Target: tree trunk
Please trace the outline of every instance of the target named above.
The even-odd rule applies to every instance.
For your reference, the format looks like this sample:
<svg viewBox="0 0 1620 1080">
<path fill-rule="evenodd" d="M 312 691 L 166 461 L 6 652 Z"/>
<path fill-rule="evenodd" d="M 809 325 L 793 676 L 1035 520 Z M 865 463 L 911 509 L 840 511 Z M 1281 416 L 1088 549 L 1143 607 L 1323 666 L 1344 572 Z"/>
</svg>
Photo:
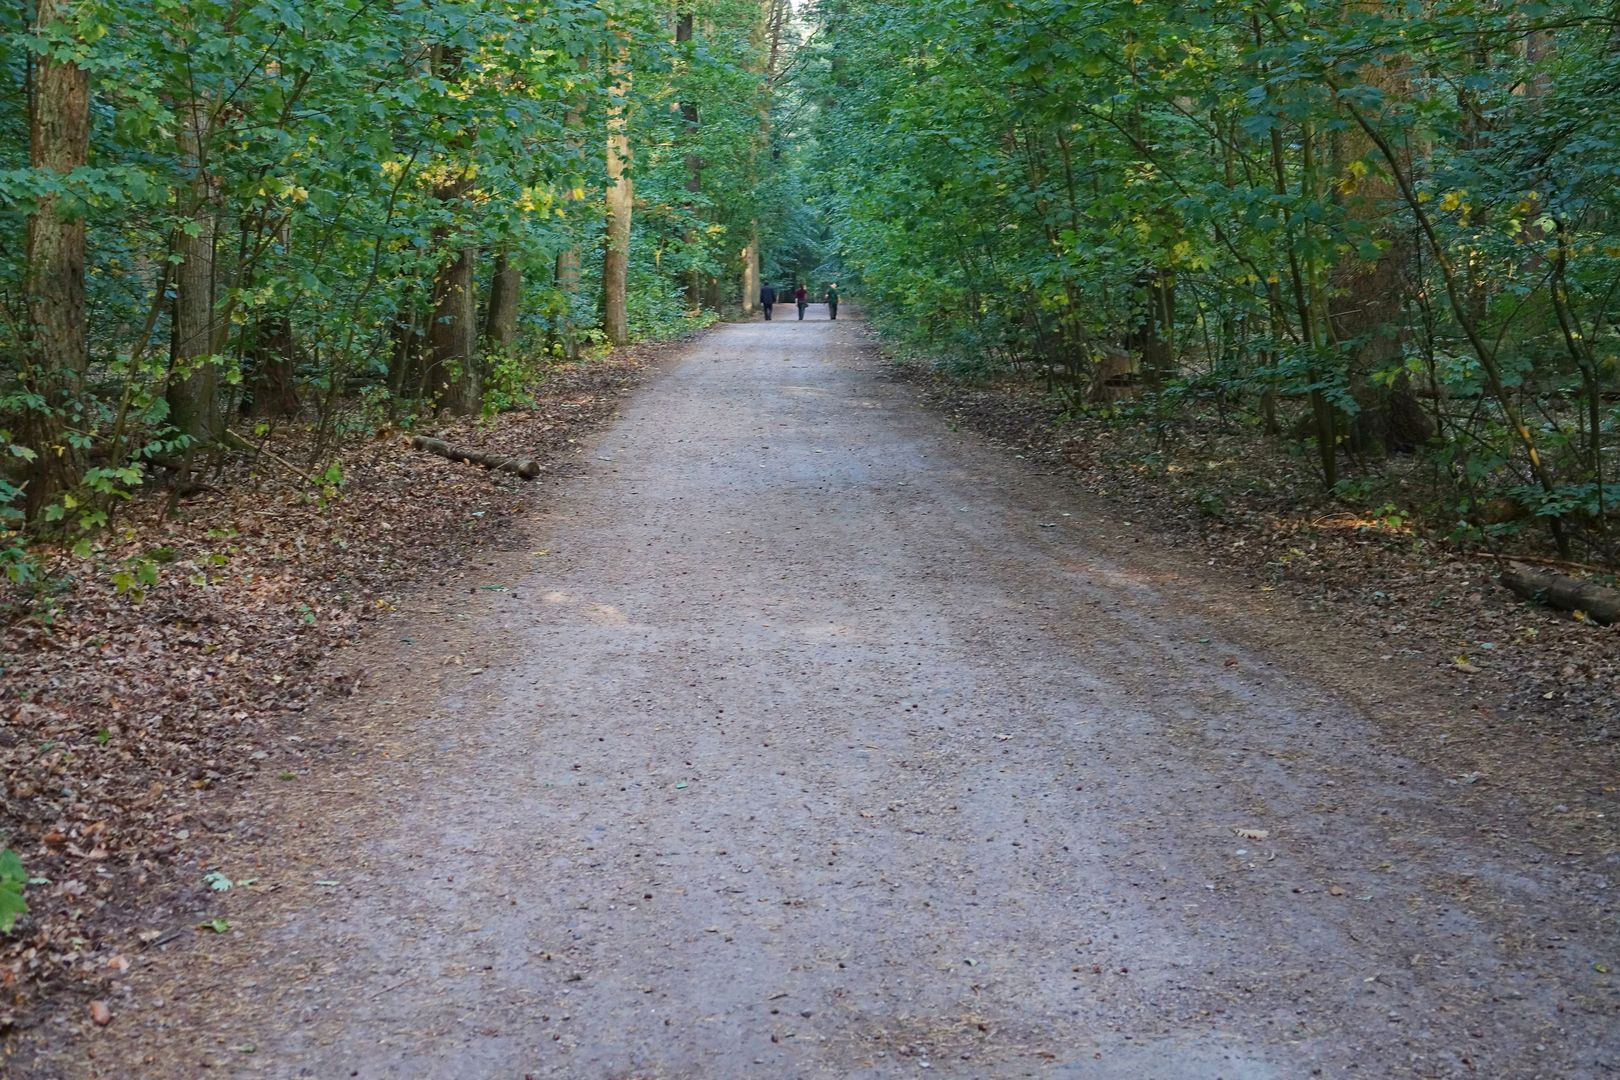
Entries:
<svg viewBox="0 0 1620 1080">
<path fill-rule="evenodd" d="M 35 519 L 57 494 L 78 484 L 83 455 L 63 437 L 65 424 L 76 417 L 88 362 L 86 294 L 86 230 L 82 213 L 65 213 L 60 195 L 41 198 L 27 219 L 25 284 L 28 336 L 23 383 L 42 399 L 42 405 L 28 409 L 24 441 L 38 455 L 27 470 L 26 514 Z M 39 170 L 63 176 L 87 163 L 89 134 L 89 79 L 86 70 L 43 54 L 35 56 L 29 118 L 31 166 Z M 35 26 L 41 32 L 71 12 L 67 0 L 39 0 Z"/>
<path fill-rule="evenodd" d="M 1564 575 L 1536 569 L 1514 562 L 1501 575 L 1500 583 L 1521 597 L 1571 612 L 1579 611 L 1594 621 L 1608 625 L 1620 622 L 1620 590 L 1597 585 Z"/>
<path fill-rule="evenodd" d="M 253 373 L 248 396 L 251 414 L 258 417 L 275 417 L 290 418 L 296 416 L 299 406 L 296 383 L 297 346 L 291 319 L 285 311 L 274 311 L 256 320 L 251 347 L 248 356 Z M 290 252 L 290 228 L 284 220 L 277 230 L 278 245 L 284 256 Z"/>
<path fill-rule="evenodd" d="M 606 239 L 603 268 L 602 297 L 603 329 L 610 344 L 621 346 L 628 343 L 627 285 L 634 195 L 634 183 L 631 175 L 632 155 L 628 124 L 628 114 L 632 75 L 629 67 L 628 44 L 621 39 L 614 62 L 607 127 L 606 172 L 608 183 L 606 206 Z"/>
<path fill-rule="evenodd" d="M 206 102 L 194 99 L 181 106 L 181 124 L 178 138 L 182 165 L 191 175 L 183 224 L 175 233 L 175 289 L 171 333 L 171 359 L 167 395 L 171 424 L 198 444 L 216 443 L 225 429 L 218 399 L 219 369 L 214 357 L 216 324 L 214 298 L 218 189 L 206 162 L 211 112 Z"/>
<path fill-rule="evenodd" d="M 456 446 L 437 439 L 417 435 L 410 442 L 414 449 L 433 454 L 454 462 L 477 464 L 491 471 L 510 473 L 527 480 L 536 479 L 543 471 L 543 467 L 534 459 L 515 457 Z"/>
<path fill-rule="evenodd" d="M 1353 249 L 1334 267 L 1327 317 L 1332 339 L 1348 348 L 1347 373 L 1350 389 L 1360 407 L 1349 432 L 1350 447 L 1361 453 L 1411 452 L 1434 436 L 1434 427 L 1403 374 L 1391 382 L 1375 383 L 1374 373 L 1399 365 L 1404 351 L 1400 333 L 1408 291 L 1405 269 L 1412 255 L 1404 236 L 1386 225 L 1397 194 L 1393 180 L 1380 168 L 1359 175 L 1366 158 L 1375 151 L 1370 139 L 1353 127 L 1336 132 L 1331 141 L 1331 168 L 1349 224 L 1367 230 L 1367 238 L 1378 242 L 1382 249 L 1371 263 Z M 1406 95 L 1409 88 L 1405 74 L 1390 63 L 1361 69 L 1361 82 L 1376 87 L 1392 102 Z M 1348 6 L 1347 15 L 1376 14 L 1383 3 L 1358 0 Z"/>
<path fill-rule="evenodd" d="M 703 190 L 702 170 L 703 164 L 701 155 L 694 148 L 684 155 L 687 173 L 686 190 L 690 197 L 684 206 L 689 214 L 696 215 L 696 198 Z M 703 286 L 701 270 L 694 264 L 687 272 L 686 292 L 688 310 L 695 314 L 701 310 L 703 299 Z M 679 106 L 683 121 L 682 138 L 689 142 L 697 140 L 701 121 L 698 106 L 693 101 L 683 101 Z M 692 11 L 683 11 L 677 15 L 675 38 L 677 46 L 693 41 L 695 20 Z M 693 257 L 699 245 L 699 233 L 692 228 L 685 237 L 689 257 Z"/>
<path fill-rule="evenodd" d="M 496 256 L 486 317 L 484 336 L 492 348 L 509 351 L 516 343 L 518 335 L 518 319 L 522 295 L 523 277 L 521 268 L 512 260 L 508 251 L 502 250 Z"/>
<path fill-rule="evenodd" d="M 283 313 L 257 320 L 252 348 L 249 357 L 254 371 L 249 398 L 252 416 L 289 418 L 297 415 L 299 404 L 295 379 L 295 362 L 296 344 L 290 318 Z"/>
<path fill-rule="evenodd" d="M 749 245 L 742 252 L 742 311 L 745 316 L 751 316 L 759 311 L 759 297 L 761 286 L 761 263 L 757 238 L 757 223 L 755 223 Z"/>
<path fill-rule="evenodd" d="M 451 247 L 457 239 L 451 225 L 437 230 L 434 247 L 447 253 L 434 278 L 429 333 L 429 391 L 437 400 L 440 408 L 455 415 L 475 415 L 482 409 L 482 380 L 478 365 L 479 330 L 476 285 L 477 248 L 464 243 Z M 470 168 L 452 168 L 452 174 L 435 188 L 434 197 L 442 204 L 457 211 L 465 211 L 465 197 L 474 184 Z M 433 67 L 447 82 L 458 74 L 462 61 L 461 49 L 440 48 L 435 51 Z M 464 146 L 470 147 L 474 137 L 470 131 L 460 137 Z"/>
<path fill-rule="evenodd" d="M 415 288 L 407 295 L 407 302 L 394 320 L 389 382 L 392 397 L 397 401 L 423 399 L 426 395 L 423 350 L 424 335 L 420 315 L 416 309 Z"/>
<path fill-rule="evenodd" d="M 442 409 L 454 415 L 476 415 L 482 408 L 482 381 L 477 362 L 478 332 L 475 274 L 477 247 L 463 245 L 441 268 L 434 282 L 434 305 L 429 334 L 430 360 L 432 371 L 431 391 L 435 394 Z"/>
<path fill-rule="evenodd" d="M 573 313 L 580 283 L 581 260 L 577 246 L 571 244 L 557 254 L 554 274 L 555 286 L 561 294 L 562 310 L 558 320 L 557 338 L 568 361 L 577 361 L 579 357 L 579 341 Z M 565 115 L 564 125 L 569 134 L 568 145 L 578 173 L 570 179 L 564 200 L 567 206 L 575 206 L 584 199 L 584 144 L 578 133 L 584 122 L 584 106 L 577 93 Z M 582 83 L 589 70 L 588 57 L 582 55 L 577 61 Z"/>
<path fill-rule="evenodd" d="M 1138 298 L 1137 327 L 1130 345 L 1140 352 L 1142 376 L 1150 387 L 1161 388 L 1175 372 L 1174 331 L 1175 291 L 1171 271 L 1162 268 L 1140 273 L 1133 283 Z"/>
</svg>

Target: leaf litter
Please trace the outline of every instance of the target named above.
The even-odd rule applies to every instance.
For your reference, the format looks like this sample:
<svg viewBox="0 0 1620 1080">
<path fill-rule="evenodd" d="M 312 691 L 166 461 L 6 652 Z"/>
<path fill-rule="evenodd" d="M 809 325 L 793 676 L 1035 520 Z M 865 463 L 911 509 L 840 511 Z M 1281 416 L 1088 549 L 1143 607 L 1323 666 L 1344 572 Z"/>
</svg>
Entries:
<svg viewBox="0 0 1620 1080">
<path fill-rule="evenodd" d="M 356 434 L 336 451 L 346 482 L 336 497 L 320 500 L 272 463 L 233 453 L 204 493 L 164 515 L 167 491 L 145 491 L 126 507 L 92 562 L 56 552 L 50 567 L 60 586 L 45 612 L 28 612 L 14 595 L 0 595 L 9 619 L 0 630 L 0 843 L 17 850 L 32 880 L 17 932 L 0 938 L 0 1053 L 44 1017 L 76 1010 L 99 1027 L 107 989 L 141 951 L 192 927 L 225 934 L 231 924 L 206 909 L 236 884 L 207 853 L 256 828 L 227 818 L 228 793 L 266 767 L 284 778 L 323 747 L 285 735 L 294 716 L 320 700 L 353 694 L 357 680 L 327 661 L 368 623 L 391 614 L 400 593 L 494 545 L 533 504 L 522 481 L 409 450 L 396 432 Z M 464 421 L 435 427 L 464 446 L 539 457 L 553 477 L 575 470 L 585 436 L 613 418 L 619 403 L 669 346 L 623 350 L 605 361 L 557 370 L 537 389 L 533 407 L 483 423 Z M 160 568 L 139 603 L 110 582 L 113 568 L 144 563 Z M 295 431 L 269 442 L 276 456 L 295 460 L 309 448 Z"/>
<path fill-rule="evenodd" d="M 1318 640 L 1292 639 L 1293 647 L 1331 656 L 1335 626 L 1347 625 L 1387 643 L 1388 696 L 1365 703 L 1384 717 L 1393 743 L 1446 776 L 1491 775 L 1494 787 L 1519 799 L 1550 848 L 1613 848 L 1620 836 L 1620 625 L 1606 627 L 1518 599 L 1497 582 L 1498 565 L 1484 553 L 1420 531 L 1421 522 L 1405 519 L 1399 529 L 1372 527 L 1324 495 L 1307 461 L 1282 454 L 1250 430 L 1226 429 L 1214 418 L 1191 421 L 1167 439 L 1146 420 L 1133 424 L 1072 412 L 1037 383 L 1014 376 L 970 382 L 914 363 L 890 361 L 889 376 L 916 387 L 925 401 L 953 423 L 1072 483 L 1080 498 L 1099 505 L 1099 528 L 1116 521 L 1131 530 L 1113 537 L 1115 544 L 1138 544 L 1143 534 L 1156 533 L 1220 576 L 1251 583 L 1279 613 L 1279 620 L 1319 621 Z M 1399 457 L 1379 467 L 1391 488 L 1422 485 L 1420 461 Z M 1424 706 L 1421 724 L 1402 701 L 1422 695 L 1429 702 L 1450 698 L 1440 709 Z M 1395 672 L 1430 671 L 1426 684 Z"/>
</svg>

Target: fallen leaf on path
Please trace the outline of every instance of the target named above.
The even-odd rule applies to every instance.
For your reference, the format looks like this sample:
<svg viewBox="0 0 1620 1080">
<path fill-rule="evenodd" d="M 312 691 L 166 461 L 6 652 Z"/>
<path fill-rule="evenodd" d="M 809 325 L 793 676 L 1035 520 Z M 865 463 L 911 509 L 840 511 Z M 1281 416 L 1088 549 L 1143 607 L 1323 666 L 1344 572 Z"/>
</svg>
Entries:
<svg viewBox="0 0 1620 1080">
<path fill-rule="evenodd" d="M 1233 827 L 1234 834 L 1243 839 L 1257 841 L 1262 841 L 1268 839 L 1270 835 L 1269 830 L 1256 828 L 1237 827 Z"/>
<path fill-rule="evenodd" d="M 90 1002 L 88 1011 L 91 1019 L 95 1025 L 104 1027 L 111 1023 L 112 1015 L 109 1007 L 104 1001 L 95 1000 Z"/>
</svg>

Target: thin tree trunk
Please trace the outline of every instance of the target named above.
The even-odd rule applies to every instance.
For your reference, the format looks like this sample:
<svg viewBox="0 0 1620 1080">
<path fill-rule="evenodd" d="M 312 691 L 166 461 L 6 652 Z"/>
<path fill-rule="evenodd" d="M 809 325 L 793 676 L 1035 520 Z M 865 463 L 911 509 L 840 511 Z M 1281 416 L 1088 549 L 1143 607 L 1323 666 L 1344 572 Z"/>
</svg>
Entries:
<svg viewBox="0 0 1620 1080">
<path fill-rule="evenodd" d="M 1331 274 L 1332 288 L 1325 315 L 1334 340 L 1348 346 L 1347 374 L 1350 388 L 1360 407 L 1353 424 L 1352 446 L 1361 453 L 1411 452 L 1436 433 L 1404 374 L 1375 386 L 1373 374 L 1398 365 L 1404 352 L 1400 329 L 1408 291 L 1405 270 L 1411 256 L 1404 234 L 1385 225 L 1397 195 L 1393 181 L 1380 169 L 1352 172 L 1374 150 L 1371 141 L 1358 129 L 1347 127 L 1332 136 L 1330 168 L 1338 184 L 1337 195 L 1348 220 L 1361 226 L 1380 243 L 1380 254 L 1370 263 L 1354 249 L 1342 257 Z M 1383 99 L 1395 103 L 1408 95 L 1410 83 L 1395 61 L 1366 66 L 1360 73 L 1362 83 L 1378 88 Z M 1354 0 L 1345 7 L 1346 21 L 1377 13 L 1386 6 L 1381 0 Z M 1411 167 L 1410 154 L 1405 154 L 1405 167 Z"/>
<path fill-rule="evenodd" d="M 685 202 L 689 214 L 695 214 L 697 197 L 703 190 L 702 157 L 695 149 L 691 149 L 684 155 L 687 172 L 686 190 L 691 197 Z M 701 121 L 698 106 L 693 101 L 683 101 L 679 106 L 683 121 L 682 138 L 689 143 L 697 139 Z M 687 305 L 690 312 L 697 313 L 702 309 L 702 272 L 695 264 L 687 273 Z M 683 11 L 677 15 L 675 38 L 677 46 L 693 41 L 695 20 L 692 11 Z M 689 255 L 697 250 L 699 236 L 695 229 L 688 232 L 685 238 Z"/>
<path fill-rule="evenodd" d="M 219 405 L 219 367 L 213 358 L 216 323 L 214 298 L 218 193 L 206 159 L 211 112 L 206 102 L 193 97 L 182 106 L 179 142 L 182 168 L 191 173 L 186 220 L 175 234 L 175 296 L 173 305 L 170 372 L 167 393 L 171 424 L 198 444 L 212 444 L 223 434 L 224 424 Z"/>
<path fill-rule="evenodd" d="M 764 53 L 763 81 L 758 104 L 758 125 L 756 141 L 751 156 L 751 169 L 757 172 L 762 154 L 768 159 L 771 136 L 771 112 L 773 84 L 777 76 L 781 53 L 782 36 L 788 13 L 787 0 L 764 0 L 755 32 L 754 44 Z M 759 228 L 757 219 L 750 222 L 748 243 L 741 255 L 742 313 L 750 317 L 759 311 L 759 295 L 761 284 L 761 257 Z"/>
<path fill-rule="evenodd" d="M 628 343 L 627 286 L 635 183 L 631 175 L 632 151 L 629 134 L 628 100 L 632 87 L 628 43 L 620 39 L 613 64 L 607 127 L 606 170 L 608 185 L 606 204 L 606 242 L 604 254 L 602 292 L 603 328 L 608 341 L 617 347 Z"/>
<path fill-rule="evenodd" d="M 751 316 L 759 311 L 759 298 L 761 287 L 761 263 L 757 235 L 757 222 L 752 227 L 750 242 L 742 254 L 742 292 L 743 296 L 742 311 L 745 316 Z"/>
<path fill-rule="evenodd" d="M 299 407 L 295 374 L 297 347 L 291 319 L 284 310 L 276 310 L 256 321 L 249 357 L 253 373 L 249 396 L 252 414 L 259 417 L 294 417 Z M 277 230 L 278 244 L 284 256 L 290 250 L 290 229 L 285 219 Z"/>
<path fill-rule="evenodd" d="M 32 520 L 60 493 L 77 484 L 82 467 L 81 453 L 63 436 L 65 423 L 75 418 L 88 362 L 86 298 L 85 294 L 86 230 L 82 214 L 64 214 L 60 195 L 41 198 L 28 218 L 26 233 L 26 310 L 29 334 L 23 384 L 40 397 L 43 405 L 28 409 L 25 441 L 38 456 L 29 464 L 25 511 Z M 30 161 L 35 169 L 65 176 L 87 162 L 89 130 L 89 79 L 86 70 L 43 53 L 35 57 L 30 100 Z M 39 0 L 35 26 L 41 32 L 71 13 L 67 0 Z"/>
<path fill-rule="evenodd" d="M 440 408 L 455 415 L 475 415 L 482 408 L 482 381 L 478 363 L 479 332 L 476 287 L 477 247 L 465 244 L 449 247 L 456 240 L 451 226 L 437 230 L 434 247 L 447 252 L 434 279 L 429 334 L 430 392 L 437 397 Z M 455 171 L 433 193 L 443 205 L 461 209 L 472 184 L 471 170 L 464 168 Z M 435 51 L 434 67 L 447 81 L 459 71 L 462 60 L 461 49 L 442 48 Z M 469 132 L 463 138 L 469 147 L 473 139 Z"/>
<path fill-rule="evenodd" d="M 522 294 L 523 272 L 505 249 L 496 254 L 486 317 L 484 334 L 486 341 L 495 349 L 508 350 L 516 344 L 518 335 L 518 320 Z"/>
<path fill-rule="evenodd" d="M 554 274 L 555 286 L 561 294 L 562 312 L 558 319 L 557 336 L 567 360 L 576 361 L 579 357 L 579 340 L 573 314 L 580 285 L 581 261 L 578 246 L 571 244 L 557 254 Z M 567 187 L 565 203 L 573 207 L 584 199 L 584 142 L 578 134 L 584 123 L 584 106 L 578 93 L 565 115 L 564 126 L 569 133 L 568 142 L 570 153 L 580 174 L 573 177 Z M 589 71 L 588 57 L 580 56 L 577 63 L 582 79 Z"/>
</svg>

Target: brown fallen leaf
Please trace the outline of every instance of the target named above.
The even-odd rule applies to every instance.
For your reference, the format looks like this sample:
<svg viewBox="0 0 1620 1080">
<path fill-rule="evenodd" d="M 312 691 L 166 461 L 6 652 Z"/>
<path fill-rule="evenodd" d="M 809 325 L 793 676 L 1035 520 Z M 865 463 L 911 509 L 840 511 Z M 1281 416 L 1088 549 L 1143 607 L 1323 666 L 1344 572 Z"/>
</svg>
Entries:
<svg viewBox="0 0 1620 1080">
<path fill-rule="evenodd" d="M 1262 841 L 1268 839 L 1270 835 L 1269 830 L 1264 829 L 1240 827 L 1233 827 L 1232 830 L 1235 835 L 1243 839 L 1257 841 Z"/>
<path fill-rule="evenodd" d="M 112 1015 L 107 1004 L 101 1000 L 92 1000 L 89 1005 L 89 1014 L 92 1021 L 96 1026 L 104 1027 L 111 1023 Z"/>
<path fill-rule="evenodd" d="M 1329 894 L 1338 897 L 1346 896 L 1346 890 L 1342 887 L 1338 885 L 1334 885 L 1329 888 Z"/>
</svg>

